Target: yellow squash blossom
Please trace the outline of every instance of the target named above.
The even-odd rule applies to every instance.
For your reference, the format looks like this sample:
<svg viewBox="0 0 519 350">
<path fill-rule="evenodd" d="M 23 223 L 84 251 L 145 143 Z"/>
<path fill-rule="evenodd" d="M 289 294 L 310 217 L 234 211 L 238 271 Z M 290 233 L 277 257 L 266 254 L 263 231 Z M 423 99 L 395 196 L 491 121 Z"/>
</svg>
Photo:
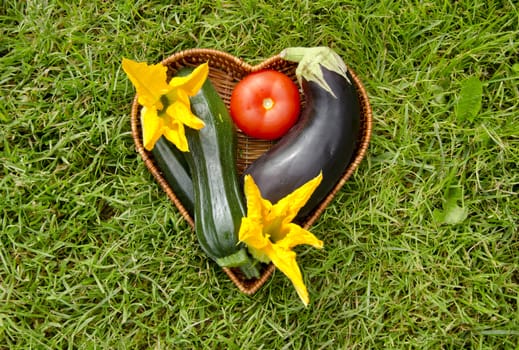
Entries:
<svg viewBox="0 0 519 350">
<path fill-rule="evenodd" d="M 247 202 L 247 216 L 242 219 L 239 234 L 239 240 L 245 243 L 253 257 L 258 260 L 266 263 L 270 261 L 291 280 L 299 296 L 306 306 L 309 302 L 308 292 L 302 278 L 302 274 L 296 261 L 296 254 L 291 248 L 301 244 L 308 244 L 318 248 L 323 248 L 323 242 L 315 237 L 312 233 L 292 222 L 299 210 L 303 207 L 322 180 L 322 173 L 273 205 L 269 200 L 262 198 L 261 193 L 251 175 L 246 175 L 244 181 L 244 189 Z"/>
<path fill-rule="evenodd" d="M 183 77 L 174 77 L 167 83 L 167 67 L 161 64 L 149 65 L 143 62 L 137 62 L 123 58 L 122 67 L 137 90 L 138 101 L 143 107 L 141 111 L 141 122 L 143 133 L 143 144 L 146 150 L 151 150 L 162 135 L 182 151 L 189 151 L 184 126 L 198 130 L 204 127 L 204 123 L 191 112 L 189 96 L 193 96 L 200 90 L 208 75 L 209 68 L 207 63 L 198 66 L 190 75 Z"/>
</svg>

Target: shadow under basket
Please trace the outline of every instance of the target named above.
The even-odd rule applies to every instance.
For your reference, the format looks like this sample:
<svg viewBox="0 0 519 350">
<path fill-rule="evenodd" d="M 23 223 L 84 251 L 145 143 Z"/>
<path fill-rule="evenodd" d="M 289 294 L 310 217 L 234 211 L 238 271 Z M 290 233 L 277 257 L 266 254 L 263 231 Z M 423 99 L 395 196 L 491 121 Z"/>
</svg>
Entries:
<svg viewBox="0 0 519 350">
<path fill-rule="evenodd" d="M 297 84 L 295 72 L 298 63 L 287 61 L 277 55 L 267 59 L 258 65 L 252 66 L 237 58 L 227 53 L 210 49 L 190 49 L 176 53 L 161 62 L 168 68 L 168 78 L 172 77 L 180 68 L 187 66 L 193 67 L 208 62 L 210 68 L 209 79 L 229 109 L 230 97 L 234 87 L 241 79 L 250 73 L 266 69 L 274 69 L 287 75 Z M 349 69 L 355 84 L 361 108 L 360 125 L 360 130 L 354 154 L 350 163 L 333 189 L 314 211 L 308 215 L 302 225 L 307 230 L 318 218 L 359 165 L 366 153 L 371 135 L 372 121 L 372 112 L 366 92 L 361 82 L 351 69 Z M 132 134 L 137 150 L 143 159 L 148 169 L 190 226 L 194 229 L 194 220 L 177 197 L 164 178 L 151 153 L 144 149 L 142 141 L 142 134 L 140 122 L 140 106 L 135 95 L 132 106 L 131 117 Z M 237 166 L 238 174 L 241 175 L 246 167 L 272 146 L 273 142 L 249 138 L 238 130 L 237 155 Z M 271 264 L 264 266 L 259 279 L 246 280 L 241 273 L 234 269 L 222 268 L 234 284 L 244 293 L 250 295 L 256 292 L 268 279 L 276 268 Z M 302 106 L 304 107 L 304 96 L 301 96 Z"/>
</svg>

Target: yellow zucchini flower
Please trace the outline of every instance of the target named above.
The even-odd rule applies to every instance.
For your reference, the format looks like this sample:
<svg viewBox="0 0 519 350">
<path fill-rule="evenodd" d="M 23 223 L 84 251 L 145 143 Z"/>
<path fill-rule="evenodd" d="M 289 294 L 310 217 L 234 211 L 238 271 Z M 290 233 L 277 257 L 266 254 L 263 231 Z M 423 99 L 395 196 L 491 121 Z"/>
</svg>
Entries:
<svg viewBox="0 0 519 350">
<path fill-rule="evenodd" d="M 167 83 L 167 67 L 161 64 L 149 65 L 143 62 L 137 62 L 123 58 L 122 67 L 137 90 L 138 101 L 143 107 L 141 111 L 141 122 L 143 133 L 143 145 L 148 151 L 153 149 L 154 145 L 162 135 L 183 152 L 189 151 L 184 126 L 198 130 L 204 127 L 204 122 L 194 115 L 191 111 L 189 97 L 194 95 L 200 90 L 208 75 L 209 68 L 207 62 L 199 66 L 189 75 L 184 77 L 174 77 Z"/>
<path fill-rule="evenodd" d="M 244 181 L 244 189 L 247 202 L 247 216 L 242 219 L 239 234 L 239 240 L 246 244 L 253 257 L 262 262 L 271 262 L 290 279 L 305 306 L 309 304 L 309 296 L 296 260 L 296 253 L 291 249 L 300 244 L 308 244 L 318 248 L 323 248 L 323 242 L 315 237 L 312 233 L 292 222 L 299 210 L 303 207 L 322 180 L 322 173 L 274 204 L 262 197 L 261 193 L 251 175 L 246 175 Z"/>
</svg>

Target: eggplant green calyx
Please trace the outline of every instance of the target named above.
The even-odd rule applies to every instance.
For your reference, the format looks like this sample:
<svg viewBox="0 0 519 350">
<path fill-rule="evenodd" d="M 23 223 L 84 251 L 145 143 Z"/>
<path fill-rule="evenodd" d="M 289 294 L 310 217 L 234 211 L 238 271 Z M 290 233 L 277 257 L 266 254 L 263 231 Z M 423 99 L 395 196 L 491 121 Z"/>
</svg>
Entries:
<svg viewBox="0 0 519 350">
<path fill-rule="evenodd" d="M 351 82 L 346 75 L 347 71 L 347 67 L 341 57 L 329 47 L 312 47 L 308 48 L 304 47 L 292 47 L 284 49 L 280 54 L 280 57 L 290 61 L 297 62 L 296 75 L 300 86 L 303 78 L 308 81 L 312 81 L 316 83 L 322 88 L 336 98 L 336 96 L 324 78 L 322 73 L 321 66 L 342 76 L 351 84 Z"/>
</svg>

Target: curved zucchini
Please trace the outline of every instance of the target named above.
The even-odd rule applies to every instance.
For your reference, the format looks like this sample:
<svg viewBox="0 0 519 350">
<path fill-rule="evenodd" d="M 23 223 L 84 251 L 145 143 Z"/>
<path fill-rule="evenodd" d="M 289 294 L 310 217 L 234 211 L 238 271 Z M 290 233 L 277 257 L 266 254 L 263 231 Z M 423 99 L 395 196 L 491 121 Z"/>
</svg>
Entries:
<svg viewBox="0 0 519 350">
<path fill-rule="evenodd" d="M 208 79 L 207 79 L 196 96 L 190 98 L 192 112 L 206 124 L 201 130 L 186 129 L 186 137 L 188 141 L 189 149 L 184 155 L 190 170 L 194 193 L 194 208 L 195 230 L 200 244 L 205 253 L 222 267 L 240 267 L 247 277 L 258 277 L 259 273 L 250 259 L 243 244 L 239 243 L 238 233 L 242 218 L 245 214 L 244 201 L 237 175 L 235 154 L 236 134 L 232 120 L 224 103 Z M 178 75 L 188 74 L 190 69 L 182 69 Z"/>
<path fill-rule="evenodd" d="M 355 148 L 360 122 L 360 107 L 355 87 L 351 84 L 352 79 L 348 72 L 344 76 L 319 64 L 323 80 L 327 84 L 326 88 L 314 81 L 308 81 L 303 73 L 302 78 L 302 87 L 306 102 L 305 106 L 297 123 L 267 152 L 260 157 L 247 168 L 243 174 L 251 174 L 261 191 L 263 196 L 274 203 L 299 187 L 323 171 L 323 180 L 310 199 L 298 214 L 298 219 L 304 218 L 318 205 L 333 188 L 344 172 L 351 160 Z"/>
<path fill-rule="evenodd" d="M 164 137 L 161 137 L 156 143 L 151 152 L 158 167 L 161 171 L 164 178 L 189 214 L 193 218 L 194 208 L 194 195 L 193 184 L 190 175 L 188 165 L 182 152 Z"/>
</svg>

